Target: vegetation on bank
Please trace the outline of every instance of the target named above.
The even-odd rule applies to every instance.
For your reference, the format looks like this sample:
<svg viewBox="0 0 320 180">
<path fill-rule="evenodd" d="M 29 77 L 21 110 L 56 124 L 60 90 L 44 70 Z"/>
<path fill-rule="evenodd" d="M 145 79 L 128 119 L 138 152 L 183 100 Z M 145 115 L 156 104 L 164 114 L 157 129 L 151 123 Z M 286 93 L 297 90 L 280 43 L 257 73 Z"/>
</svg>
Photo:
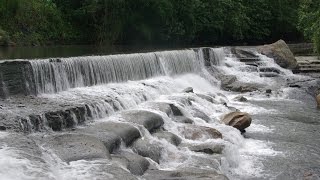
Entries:
<svg viewBox="0 0 320 180">
<path fill-rule="evenodd" d="M 176 44 L 234 44 L 271 42 L 281 38 L 287 41 L 300 41 L 303 33 L 309 38 L 319 43 L 319 33 L 312 33 L 315 28 L 319 28 L 319 2 L 314 0 L 303 0 L 299 1 L 285 0 L 170 0 L 44 0 L 0 0 L 0 42 L 4 42 L 4 35 L 7 42 L 12 41 L 18 44 L 27 45 L 78 43 L 91 44 L 167 44 L 171 45 Z"/>
</svg>

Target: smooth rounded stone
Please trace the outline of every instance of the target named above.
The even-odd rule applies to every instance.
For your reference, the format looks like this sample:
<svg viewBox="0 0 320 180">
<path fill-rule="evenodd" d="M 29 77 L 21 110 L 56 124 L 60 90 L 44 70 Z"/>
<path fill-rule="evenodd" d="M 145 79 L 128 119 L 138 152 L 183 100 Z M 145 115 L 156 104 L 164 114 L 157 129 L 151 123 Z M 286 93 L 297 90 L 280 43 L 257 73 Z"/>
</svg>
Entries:
<svg viewBox="0 0 320 180">
<path fill-rule="evenodd" d="M 200 152 L 208 154 L 221 154 L 224 148 L 224 145 L 220 144 L 208 143 L 202 143 L 198 144 L 182 144 L 179 146 L 183 147 L 187 147 L 192 151 L 196 152 Z"/>
<path fill-rule="evenodd" d="M 170 103 L 162 102 L 147 102 L 143 104 L 143 108 L 144 107 L 160 111 L 167 114 L 168 116 L 172 114 L 173 114 L 172 109 L 171 111 Z"/>
<path fill-rule="evenodd" d="M 242 132 L 245 132 L 245 128 L 249 127 L 252 121 L 252 120 L 251 116 L 247 113 L 243 112 L 232 112 L 227 114 L 223 117 L 222 122 L 223 122 L 227 125 L 231 126 L 235 128 L 236 128 Z"/>
<path fill-rule="evenodd" d="M 192 108 L 193 112 L 191 112 L 192 116 L 198 118 L 199 118 L 207 122 L 210 122 L 211 120 L 211 118 L 203 112 L 198 109 L 193 108 L 193 110 Z"/>
<path fill-rule="evenodd" d="M 105 138 L 108 139 L 108 135 L 111 137 L 115 135 L 123 140 L 124 144 L 128 146 L 132 144 L 132 142 L 141 137 L 139 130 L 135 127 L 127 123 L 119 122 L 113 122 L 111 121 L 107 122 L 100 122 L 93 124 L 90 125 L 82 129 L 79 129 L 80 131 L 96 135 L 100 137 L 102 136 L 99 134 L 106 134 Z"/>
<path fill-rule="evenodd" d="M 180 133 L 187 139 L 195 140 L 206 139 L 215 139 L 222 138 L 222 134 L 217 130 L 213 128 L 209 127 L 192 125 L 186 125 L 184 126 L 179 128 Z"/>
<path fill-rule="evenodd" d="M 130 111 L 125 111 L 121 113 L 122 116 L 126 121 L 134 123 L 140 125 L 144 126 L 145 128 L 151 132 L 159 128 L 164 124 L 164 120 L 163 119 L 160 115 L 153 112 L 148 111 L 144 110 L 128 110 Z"/>
<path fill-rule="evenodd" d="M 192 87 L 187 87 L 187 88 L 182 91 L 182 92 L 187 93 L 194 93 L 194 91 Z"/>
<path fill-rule="evenodd" d="M 316 97 L 317 105 L 319 109 L 320 107 L 320 95 L 319 93 Z"/>
<path fill-rule="evenodd" d="M 105 147 L 104 143 L 95 137 L 83 134 L 73 134 L 70 133 L 66 134 L 62 134 L 50 136 L 43 139 L 44 146 L 54 151 L 56 155 L 64 161 L 67 162 L 81 160 L 104 159 L 110 159 L 109 150 Z"/>
<path fill-rule="evenodd" d="M 252 83 L 245 83 L 237 81 L 236 82 L 229 84 L 225 86 L 222 86 L 223 89 L 227 91 L 230 91 L 243 93 L 256 91 L 260 88 L 261 85 L 256 84 Z"/>
<path fill-rule="evenodd" d="M 172 117 L 172 120 L 179 123 L 192 124 L 194 124 L 194 121 L 191 119 L 187 117 L 183 116 L 174 116 L 176 117 Z"/>
<path fill-rule="evenodd" d="M 297 62 L 293 54 L 286 43 L 282 40 L 280 40 L 276 42 L 275 43 L 258 47 L 258 52 L 267 56 L 274 59 L 277 64 L 284 68 L 293 69 L 297 67 Z"/>
<path fill-rule="evenodd" d="M 233 99 L 240 102 L 246 102 L 249 100 L 243 96 L 238 96 Z"/>
<path fill-rule="evenodd" d="M 149 168 L 150 164 L 150 162 L 145 158 L 137 154 L 129 152 L 120 152 L 120 153 L 112 155 L 112 160 L 115 161 L 119 162 L 129 170 L 132 174 L 141 176 L 142 175 L 143 175 L 145 171 Z"/>
<path fill-rule="evenodd" d="M 152 134 L 153 136 L 158 138 L 159 139 L 164 139 L 170 143 L 176 146 L 177 146 L 181 143 L 182 139 L 176 135 L 170 132 L 164 131 L 159 131 L 161 132 L 157 132 Z"/>
<path fill-rule="evenodd" d="M 140 155 L 144 157 L 148 157 L 154 161 L 158 163 L 160 162 L 162 152 L 163 148 L 160 144 L 151 143 L 149 139 L 143 138 L 144 139 L 139 139 L 133 143 L 132 147 L 133 151 Z"/>
<path fill-rule="evenodd" d="M 272 72 L 278 74 L 282 73 L 281 72 L 278 68 L 272 67 L 259 67 L 259 71 L 262 72 Z"/>
<path fill-rule="evenodd" d="M 152 169 L 149 170 L 141 177 L 145 179 L 160 180 L 209 180 L 228 180 L 228 178 L 224 175 L 215 170 L 206 170 L 198 168 L 186 168 L 184 169 L 169 171 L 164 170 Z"/>
</svg>

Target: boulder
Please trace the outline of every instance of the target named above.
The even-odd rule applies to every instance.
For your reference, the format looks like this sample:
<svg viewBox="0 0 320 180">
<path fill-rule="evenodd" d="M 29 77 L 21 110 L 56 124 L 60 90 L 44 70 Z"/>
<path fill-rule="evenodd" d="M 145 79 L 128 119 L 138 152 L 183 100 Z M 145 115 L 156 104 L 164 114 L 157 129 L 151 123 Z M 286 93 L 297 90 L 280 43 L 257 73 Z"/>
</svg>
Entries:
<svg viewBox="0 0 320 180">
<path fill-rule="evenodd" d="M 146 138 L 142 138 L 144 139 L 139 139 L 133 143 L 132 147 L 133 151 L 140 155 L 144 157 L 148 157 L 154 161 L 158 163 L 160 162 L 162 152 L 163 148 L 159 143 L 153 143 L 149 140 Z"/>
<path fill-rule="evenodd" d="M 320 107 L 320 95 L 319 93 L 316 97 L 317 105 L 319 109 Z"/>
<path fill-rule="evenodd" d="M 153 136 L 158 138 L 159 139 L 164 139 L 170 143 L 176 146 L 177 146 L 181 143 L 182 139 L 176 135 L 170 132 L 164 131 L 159 131 L 161 132 L 157 132 L 152 134 Z"/>
<path fill-rule="evenodd" d="M 182 135 L 187 139 L 195 140 L 206 139 L 213 139 L 222 138 L 222 134 L 217 130 L 213 128 L 209 127 L 192 125 L 185 125 L 187 126 L 180 127 L 179 130 Z"/>
<path fill-rule="evenodd" d="M 290 50 L 287 44 L 282 40 L 280 40 L 270 45 L 266 45 L 259 47 L 258 48 L 258 52 L 267 56 L 274 59 L 277 64 L 284 68 L 293 69 L 295 69 L 297 66 L 297 62 L 293 54 Z"/>
<path fill-rule="evenodd" d="M 183 116 L 183 114 L 181 110 L 175 105 L 174 104 L 170 104 L 170 107 L 172 111 L 174 116 Z"/>
<path fill-rule="evenodd" d="M 110 155 L 108 150 L 105 146 L 103 142 L 96 138 L 95 137 L 83 134 L 72 134 L 66 133 L 68 134 L 64 134 L 54 135 L 43 139 L 44 145 L 45 147 L 50 149 L 60 158 L 64 161 L 67 162 L 81 160 L 104 159 L 110 159 Z"/>
<path fill-rule="evenodd" d="M 243 112 L 232 112 L 224 116 L 224 118 L 222 120 L 225 124 L 233 127 L 236 128 L 242 132 L 244 132 L 244 129 L 250 126 L 252 120 L 251 116 L 247 113 Z"/>
<path fill-rule="evenodd" d="M 150 164 L 148 160 L 145 158 L 137 154 L 128 152 L 120 152 L 120 153 L 112 155 L 112 159 L 113 161 L 117 161 L 128 169 L 132 174 L 137 175 L 143 175 L 146 170 L 148 169 Z"/>
<path fill-rule="evenodd" d="M 144 110 L 129 110 L 121 113 L 122 116 L 126 121 L 134 123 L 140 125 L 144 126 L 145 128 L 151 132 L 159 128 L 164 124 L 164 120 L 163 119 L 160 115 L 150 111 Z"/>
</svg>

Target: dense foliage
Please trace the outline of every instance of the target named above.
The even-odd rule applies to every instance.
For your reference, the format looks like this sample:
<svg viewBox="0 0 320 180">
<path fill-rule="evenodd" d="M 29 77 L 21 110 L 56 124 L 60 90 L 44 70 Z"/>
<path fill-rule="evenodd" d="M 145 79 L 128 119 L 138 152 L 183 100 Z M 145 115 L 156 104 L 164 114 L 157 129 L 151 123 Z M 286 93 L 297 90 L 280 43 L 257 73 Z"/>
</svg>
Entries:
<svg viewBox="0 0 320 180">
<path fill-rule="evenodd" d="M 12 41 L 22 44 L 74 43 L 117 44 L 164 44 L 168 45 L 181 44 L 224 44 L 270 42 L 281 38 L 290 41 L 300 40 L 301 34 L 298 28 L 298 21 L 300 2 L 293 0 L 0 0 L 0 32 L 6 33 Z"/>
<path fill-rule="evenodd" d="M 313 41 L 316 46 L 316 50 L 320 55 L 320 1 L 313 0 L 302 0 L 300 9 L 299 13 L 300 13 L 299 17 L 300 17 L 299 21 L 300 29 L 304 32 L 305 36 Z"/>
</svg>

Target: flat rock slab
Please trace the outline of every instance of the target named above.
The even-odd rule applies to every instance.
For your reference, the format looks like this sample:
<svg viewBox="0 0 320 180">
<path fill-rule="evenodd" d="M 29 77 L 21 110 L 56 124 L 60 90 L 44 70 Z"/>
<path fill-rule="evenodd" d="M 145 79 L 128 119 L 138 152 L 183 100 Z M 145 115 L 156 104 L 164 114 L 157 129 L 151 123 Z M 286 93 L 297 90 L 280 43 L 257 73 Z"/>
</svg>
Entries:
<svg viewBox="0 0 320 180">
<path fill-rule="evenodd" d="M 110 155 L 108 150 L 105 146 L 103 142 L 96 138 L 95 137 L 83 134 L 72 134 L 68 133 L 66 134 L 62 134 L 50 136 L 43 139 L 44 145 L 45 147 L 50 149 L 54 151 L 56 155 L 64 161 L 67 162 L 81 160 L 104 159 L 110 159 Z"/>
<path fill-rule="evenodd" d="M 90 125 L 84 128 L 79 130 L 86 133 L 93 134 L 96 136 L 101 137 L 101 134 L 105 134 L 107 139 L 109 138 L 106 136 L 115 136 L 123 140 L 124 144 L 128 146 L 132 144 L 132 142 L 141 137 L 139 130 L 135 127 L 127 123 L 119 122 L 115 122 L 109 121 L 111 122 L 99 122 L 94 124 L 90 124 Z"/>
<path fill-rule="evenodd" d="M 164 120 L 163 119 L 160 115 L 150 111 L 142 110 L 128 110 L 130 111 L 125 111 L 121 113 L 121 115 L 126 121 L 134 123 L 140 125 L 144 126 L 145 128 L 151 132 L 159 128 L 164 124 Z"/>
<path fill-rule="evenodd" d="M 132 174 L 137 175 L 143 175 L 146 170 L 148 169 L 150 164 L 148 160 L 145 158 L 137 154 L 128 152 L 120 152 L 120 153 L 112 155 L 112 159 L 113 161 L 117 161 L 119 162 L 129 170 Z"/>
</svg>

